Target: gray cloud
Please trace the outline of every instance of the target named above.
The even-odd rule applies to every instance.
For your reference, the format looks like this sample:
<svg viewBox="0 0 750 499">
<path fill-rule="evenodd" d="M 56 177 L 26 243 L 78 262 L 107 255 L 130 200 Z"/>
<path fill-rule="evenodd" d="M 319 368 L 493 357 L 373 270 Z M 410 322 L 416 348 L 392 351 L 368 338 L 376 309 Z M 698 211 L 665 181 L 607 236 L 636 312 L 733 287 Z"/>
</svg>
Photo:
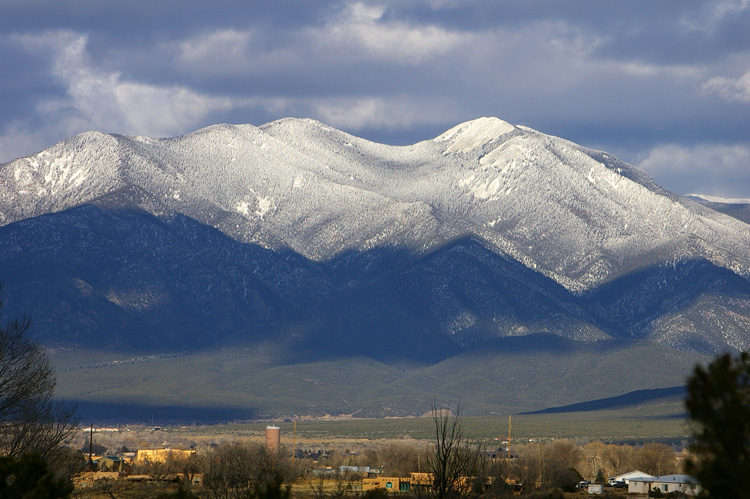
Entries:
<svg viewBox="0 0 750 499">
<path fill-rule="evenodd" d="M 650 170 L 667 187 L 683 194 L 711 184 L 714 196 L 732 192 L 732 197 L 750 197 L 735 191 L 750 184 L 750 173 L 745 156 L 725 151 L 750 149 L 750 32 L 750 7 L 747 0 L 638 2 L 559 1 L 455 2 L 439 0 L 413 2 L 389 1 L 335 2 L 280 1 L 270 2 L 134 1 L 114 4 L 80 0 L 33 9 L 25 1 L 5 1 L 0 18 L 1 71 L 14 77 L 0 79 L 0 162 L 34 152 L 58 140 L 87 129 L 156 136 L 177 135 L 217 122 L 262 123 L 289 115 L 311 117 L 367 138 L 401 144 L 431 138 L 459 122 L 490 114 L 617 154 Z M 721 149 L 723 159 L 710 165 L 684 158 L 707 158 Z M 673 153 L 680 170 L 670 169 L 668 153 Z"/>
<path fill-rule="evenodd" d="M 666 144 L 654 148 L 637 166 L 648 172 L 657 182 L 670 189 L 680 192 L 749 199 L 747 185 L 747 171 L 750 166 L 750 147 L 738 145 L 718 145 L 704 144 L 693 147 Z M 715 170 L 722 172 L 720 177 L 714 175 Z"/>
</svg>

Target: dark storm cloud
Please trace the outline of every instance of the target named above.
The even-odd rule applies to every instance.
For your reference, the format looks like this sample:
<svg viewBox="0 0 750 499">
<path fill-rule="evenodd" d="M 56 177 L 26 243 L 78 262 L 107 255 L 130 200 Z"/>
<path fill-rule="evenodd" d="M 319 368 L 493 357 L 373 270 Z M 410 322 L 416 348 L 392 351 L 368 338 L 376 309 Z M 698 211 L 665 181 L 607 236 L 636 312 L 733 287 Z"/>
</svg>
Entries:
<svg viewBox="0 0 750 499">
<path fill-rule="evenodd" d="M 85 129 L 160 136 L 181 134 L 216 122 L 262 123 L 289 115 L 311 117 L 371 139 L 403 144 L 430 138 L 462 121 L 488 114 L 609 151 L 656 174 L 665 187 L 681 192 L 711 188 L 710 194 L 750 197 L 750 192 L 738 193 L 737 185 L 750 185 L 745 153 L 750 150 L 750 13 L 747 0 L 645 2 L 556 1 L 413 1 L 311 2 L 306 0 L 245 2 L 163 1 L 100 2 L 94 1 L 41 2 L 10 0 L 0 6 L 0 71 L 13 77 L 0 79 L 0 162 L 35 151 Z M 718 155 L 722 170 L 707 175 L 706 159 Z M 670 154 L 679 159 L 668 165 Z"/>
</svg>

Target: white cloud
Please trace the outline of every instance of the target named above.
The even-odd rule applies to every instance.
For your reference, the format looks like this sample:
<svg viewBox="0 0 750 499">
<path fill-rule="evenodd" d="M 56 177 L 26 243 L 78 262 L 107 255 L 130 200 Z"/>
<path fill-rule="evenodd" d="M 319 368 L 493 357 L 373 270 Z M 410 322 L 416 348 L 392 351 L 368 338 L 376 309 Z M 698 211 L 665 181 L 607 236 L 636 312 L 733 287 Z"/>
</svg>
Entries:
<svg viewBox="0 0 750 499">
<path fill-rule="evenodd" d="M 694 193 L 714 195 L 729 198 L 750 198 L 750 145 L 744 144 L 727 145 L 705 144 L 689 147 L 673 144 L 655 146 L 637 166 L 645 171 L 664 187 L 680 194 Z"/>
<path fill-rule="evenodd" d="M 722 0 L 718 1 L 705 2 L 702 8 L 692 12 L 692 15 L 683 19 L 682 24 L 691 30 L 700 31 L 709 34 L 713 34 L 721 22 L 727 17 L 743 11 L 750 7 L 750 0 Z"/>
<path fill-rule="evenodd" d="M 738 78 L 735 79 L 723 77 L 714 77 L 705 82 L 702 87 L 704 92 L 715 94 L 728 101 L 733 101 L 746 103 L 750 103 L 750 70 Z"/>
<path fill-rule="evenodd" d="M 440 123 L 454 116 L 459 119 L 460 114 L 454 105 L 434 101 L 429 98 L 419 99 L 411 96 L 389 98 L 381 97 L 315 99 L 310 102 L 311 115 L 316 116 L 319 120 L 338 128 L 350 130 L 360 130 L 368 128 L 379 128 L 389 130 L 412 127 L 416 125 L 420 125 Z"/>
<path fill-rule="evenodd" d="M 71 134 L 87 129 L 157 136 L 173 135 L 184 132 L 211 112 L 228 110 L 235 105 L 230 99 L 205 96 L 181 86 L 159 86 L 124 80 L 118 72 L 106 72 L 93 67 L 87 53 L 87 36 L 65 31 L 19 36 L 21 43 L 31 50 L 46 50 L 52 53 L 54 61 L 52 72 L 65 86 L 67 93 L 64 97 L 49 99 L 40 103 L 36 110 L 42 114 L 57 113 L 63 122 L 57 124 Z"/>
<path fill-rule="evenodd" d="M 246 107 L 261 109 L 269 114 L 277 117 L 290 116 L 313 118 L 334 127 L 354 133 L 367 129 L 395 130 L 412 128 L 416 126 L 431 125 L 467 119 L 461 112 L 461 108 L 453 102 L 440 101 L 430 97 L 419 98 L 409 95 L 389 97 L 366 96 L 360 97 L 303 97 L 251 98 L 246 101 Z"/>
<path fill-rule="evenodd" d="M 226 58 L 233 59 L 246 57 L 246 50 L 251 38 L 251 33 L 248 31 L 241 31 L 233 29 L 221 29 L 217 31 L 197 36 L 184 41 L 179 44 L 179 54 L 182 60 L 187 63 L 202 63 L 211 59 L 216 59 L 218 55 L 222 59 Z"/>
<path fill-rule="evenodd" d="M 309 54 L 305 55 L 309 50 L 309 43 L 283 36 L 270 43 L 265 33 L 252 29 L 243 30 L 229 29 L 219 29 L 214 31 L 195 34 L 184 40 L 167 42 L 160 45 L 155 49 L 161 53 L 161 58 L 174 63 L 182 74 L 193 75 L 198 78 L 211 81 L 230 76 L 265 75 L 270 71 L 293 68 L 301 68 L 313 59 Z"/>
<path fill-rule="evenodd" d="M 438 26 L 426 24 L 412 24 L 383 19 L 384 10 L 382 7 L 355 3 L 326 25 L 310 32 L 324 50 L 335 48 L 335 53 L 340 54 L 342 49 L 350 55 L 359 54 L 361 57 L 402 64 L 416 64 L 442 56 L 457 49 L 467 48 L 477 41 L 477 35 L 448 30 Z"/>
<path fill-rule="evenodd" d="M 345 72 L 354 64 L 371 62 L 384 65 L 387 71 L 395 70 L 394 66 L 414 66 L 453 54 L 477 49 L 482 42 L 481 34 L 454 31 L 430 24 L 413 23 L 384 19 L 384 7 L 355 2 L 319 25 L 313 25 L 289 32 L 266 32 L 263 27 L 251 26 L 246 29 L 219 29 L 192 35 L 186 40 L 161 44 L 157 50 L 174 57 L 182 73 L 199 75 L 203 78 L 250 75 L 266 78 L 279 72 L 289 79 L 298 74 L 303 77 L 310 72 L 329 72 L 333 69 Z"/>
</svg>

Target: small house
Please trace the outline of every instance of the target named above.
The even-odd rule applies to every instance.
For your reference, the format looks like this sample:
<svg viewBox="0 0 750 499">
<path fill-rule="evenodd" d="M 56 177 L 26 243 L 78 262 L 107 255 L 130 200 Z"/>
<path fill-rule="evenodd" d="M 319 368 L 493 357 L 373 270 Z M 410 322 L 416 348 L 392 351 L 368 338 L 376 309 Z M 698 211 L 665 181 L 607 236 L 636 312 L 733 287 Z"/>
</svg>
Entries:
<svg viewBox="0 0 750 499">
<path fill-rule="evenodd" d="M 608 480 L 609 484 L 614 486 L 617 483 L 622 483 L 629 484 L 630 480 L 636 478 L 656 478 L 655 476 L 638 470 L 635 470 L 630 472 L 618 475 L 614 477 L 610 477 Z"/>
<path fill-rule="evenodd" d="M 629 479 L 628 490 L 628 494 L 649 494 L 650 491 L 658 489 L 663 494 L 668 494 L 672 492 L 679 492 L 687 495 L 694 496 L 698 495 L 701 489 L 697 480 L 693 476 L 677 474 L 679 475 L 668 475 L 649 478 L 633 478 Z"/>
<path fill-rule="evenodd" d="M 375 489 L 384 489 L 391 492 L 410 492 L 410 481 L 408 478 L 392 477 L 379 477 L 377 478 L 367 478 L 363 479 L 362 490 L 364 492 Z"/>
</svg>

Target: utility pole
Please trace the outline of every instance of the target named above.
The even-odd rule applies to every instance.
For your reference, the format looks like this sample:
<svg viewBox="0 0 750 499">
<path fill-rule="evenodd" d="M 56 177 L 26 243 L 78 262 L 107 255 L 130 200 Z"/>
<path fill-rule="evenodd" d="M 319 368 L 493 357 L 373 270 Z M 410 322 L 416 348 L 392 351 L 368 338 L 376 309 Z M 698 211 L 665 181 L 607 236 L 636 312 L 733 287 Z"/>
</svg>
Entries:
<svg viewBox="0 0 750 499">
<path fill-rule="evenodd" d="M 508 458 L 510 461 L 511 457 L 511 415 L 509 415 L 508 432 Z"/>
<path fill-rule="evenodd" d="M 93 471 L 93 457 L 92 459 L 93 453 L 93 423 L 91 423 L 90 428 L 89 452 L 89 471 Z"/>
</svg>

